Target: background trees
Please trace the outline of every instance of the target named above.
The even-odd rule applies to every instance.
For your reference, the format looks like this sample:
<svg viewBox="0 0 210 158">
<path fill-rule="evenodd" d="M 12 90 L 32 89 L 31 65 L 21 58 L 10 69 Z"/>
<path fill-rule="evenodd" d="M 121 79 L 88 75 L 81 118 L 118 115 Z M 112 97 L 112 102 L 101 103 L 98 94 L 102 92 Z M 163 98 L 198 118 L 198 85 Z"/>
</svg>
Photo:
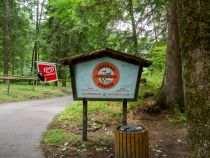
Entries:
<svg viewBox="0 0 210 158">
<path fill-rule="evenodd" d="M 7 35 L 5 46 L 0 47 L 2 52 L 4 48 L 4 54 L 0 55 L 1 59 L 4 63 L 4 68 L 1 64 L 0 73 L 2 76 L 4 69 L 6 73 L 8 66 L 8 73 L 11 75 L 29 75 L 31 70 L 36 67 L 33 61 L 40 60 L 56 62 L 63 57 L 74 55 L 78 53 L 87 52 L 102 48 L 109 47 L 120 51 L 138 55 L 146 56 L 148 51 L 151 46 L 159 43 L 165 40 L 166 36 L 166 2 L 163 0 L 140 1 L 135 0 L 115 1 L 76 0 L 49 0 L 47 4 L 47 0 L 22 0 L 6 1 L 1 2 L 1 8 L 5 8 L 4 13 L 0 11 L 0 16 L 5 18 L 1 26 L 0 31 L 2 32 L 0 41 L 3 42 L 3 34 Z M 3 23 L 6 29 L 6 24 L 8 20 L 8 30 L 3 30 Z M 4 4 L 10 3 L 9 8 L 4 6 Z M 8 12 L 8 17 L 3 15 L 7 12 Z"/>
<path fill-rule="evenodd" d="M 30 56 L 29 51 L 31 51 L 32 38 L 33 31 L 32 18 L 31 13 L 32 15 L 32 11 L 28 4 L 26 5 L 24 2 L 20 1 L 14 1 L 6 0 L 2 2 L 0 2 L 0 8 L 5 8 L 0 11 L 1 20 L 0 35 L 0 42 L 2 43 L 0 46 L 0 51 L 3 53 L 0 53 L 0 75 L 24 75 L 24 73 L 28 72 L 28 67 L 30 63 L 30 59 L 31 55 Z M 4 3 L 6 3 L 6 9 L 4 4 Z"/>
<path fill-rule="evenodd" d="M 4 60 L 4 76 L 8 76 L 9 66 L 8 62 L 9 64 L 9 26 L 8 28 L 9 22 L 9 0 L 4 0 L 3 3 L 3 20 L 2 18 L 3 24 L 3 44 Z"/>
</svg>

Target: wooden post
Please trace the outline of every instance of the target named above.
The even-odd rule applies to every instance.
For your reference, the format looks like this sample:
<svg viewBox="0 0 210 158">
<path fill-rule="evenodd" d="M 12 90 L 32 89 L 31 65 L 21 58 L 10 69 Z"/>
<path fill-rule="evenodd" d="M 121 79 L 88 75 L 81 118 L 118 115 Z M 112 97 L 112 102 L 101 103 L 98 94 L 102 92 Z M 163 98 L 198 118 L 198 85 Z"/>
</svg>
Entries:
<svg viewBox="0 0 210 158">
<path fill-rule="evenodd" d="M 85 98 L 83 101 L 83 135 L 82 139 L 83 141 L 87 141 L 87 102 Z"/>
<path fill-rule="evenodd" d="M 66 87 L 66 80 L 62 79 L 62 87 Z"/>
<path fill-rule="evenodd" d="M 34 92 L 35 80 L 35 79 L 33 79 L 33 90 Z"/>
<path fill-rule="evenodd" d="M 127 101 L 125 100 L 123 100 L 123 114 L 122 121 L 122 125 L 126 125 L 127 123 Z"/>
<path fill-rule="evenodd" d="M 10 89 L 10 80 L 8 78 L 7 83 L 7 95 L 9 95 Z"/>
<path fill-rule="evenodd" d="M 58 85 L 58 81 L 55 81 L 54 84 L 56 88 Z"/>
</svg>

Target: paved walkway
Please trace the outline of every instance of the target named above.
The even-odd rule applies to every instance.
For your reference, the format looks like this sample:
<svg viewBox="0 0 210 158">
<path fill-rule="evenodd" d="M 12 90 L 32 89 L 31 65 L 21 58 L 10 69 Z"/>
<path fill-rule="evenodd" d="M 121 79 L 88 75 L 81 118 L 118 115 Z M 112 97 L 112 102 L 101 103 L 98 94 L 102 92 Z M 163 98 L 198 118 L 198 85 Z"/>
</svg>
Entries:
<svg viewBox="0 0 210 158">
<path fill-rule="evenodd" d="M 44 158 L 44 157 L 41 151 L 38 147 L 40 142 L 42 138 L 43 133 L 47 130 L 47 126 L 58 113 L 63 110 L 65 106 L 73 102 L 72 97 L 70 96 L 61 97 L 57 98 L 41 100 L 21 102 L 11 103 L 0 104 L 0 158 Z"/>
</svg>

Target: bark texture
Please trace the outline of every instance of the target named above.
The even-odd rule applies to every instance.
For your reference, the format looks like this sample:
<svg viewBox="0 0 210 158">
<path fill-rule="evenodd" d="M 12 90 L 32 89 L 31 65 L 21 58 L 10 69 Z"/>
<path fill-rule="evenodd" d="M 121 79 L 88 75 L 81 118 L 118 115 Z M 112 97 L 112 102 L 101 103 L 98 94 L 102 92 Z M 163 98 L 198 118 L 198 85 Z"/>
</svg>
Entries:
<svg viewBox="0 0 210 158">
<path fill-rule="evenodd" d="M 180 22 L 179 26 L 180 34 L 183 65 L 184 89 L 184 93 L 186 110 L 188 119 L 188 132 L 190 157 L 195 158 L 205 158 L 210 157 L 210 13 L 209 15 L 210 7 L 210 0 L 194 0 L 193 2 L 189 0 L 179 0 L 179 4 Z"/>
<path fill-rule="evenodd" d="M 165 102 L 165 108 L 169 108 L 174 109 L 175 105 L 181 108 L 182 111 L 184 108 L 184 100 L 182 76 L 182 67 L 181 54 L 180 47 L 179 43 L 180 43 L 179 37 L 178 24 L 177 5 L 176 0 L 169 0 L 168 3 L 168 39 L 167 43 L 168 47 L 167 46 L 166 62 L 164 78 L 162 86 L 162 92 Z"/>
<path fill-rule="evenodd" d="M 4 52 L 4 76 L 8 76 L 9 66 L 9 25 L 8 27 L 9 23 L 9 0 L 4 0 L 3 3 L 3 29 L 4 35 L 3 44 L 4 50 L 3 48 Z"/>
</svg>

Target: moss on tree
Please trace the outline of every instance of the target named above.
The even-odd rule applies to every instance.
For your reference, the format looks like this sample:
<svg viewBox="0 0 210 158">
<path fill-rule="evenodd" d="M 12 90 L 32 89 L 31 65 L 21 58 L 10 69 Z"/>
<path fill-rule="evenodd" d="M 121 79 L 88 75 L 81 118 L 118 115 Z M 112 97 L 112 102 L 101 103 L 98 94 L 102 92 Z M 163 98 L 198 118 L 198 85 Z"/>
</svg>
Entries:
<svg viewBox="0 0 210 158">
<path fill-rule="evenodd" d="M 190 157 L 197 158 L 205 158 L 210 157 L 210 93 L 210 70 L 210 12 L 210 0 L 197 0 L 193 1 L 187 0 L 180 0 L 179 3 L 179 24 L 180 38 L 182 54 L 183 65 L 184 89 L 185 103 L 188 120 L 188 131 L 189 145 Z"/>
</svg>

